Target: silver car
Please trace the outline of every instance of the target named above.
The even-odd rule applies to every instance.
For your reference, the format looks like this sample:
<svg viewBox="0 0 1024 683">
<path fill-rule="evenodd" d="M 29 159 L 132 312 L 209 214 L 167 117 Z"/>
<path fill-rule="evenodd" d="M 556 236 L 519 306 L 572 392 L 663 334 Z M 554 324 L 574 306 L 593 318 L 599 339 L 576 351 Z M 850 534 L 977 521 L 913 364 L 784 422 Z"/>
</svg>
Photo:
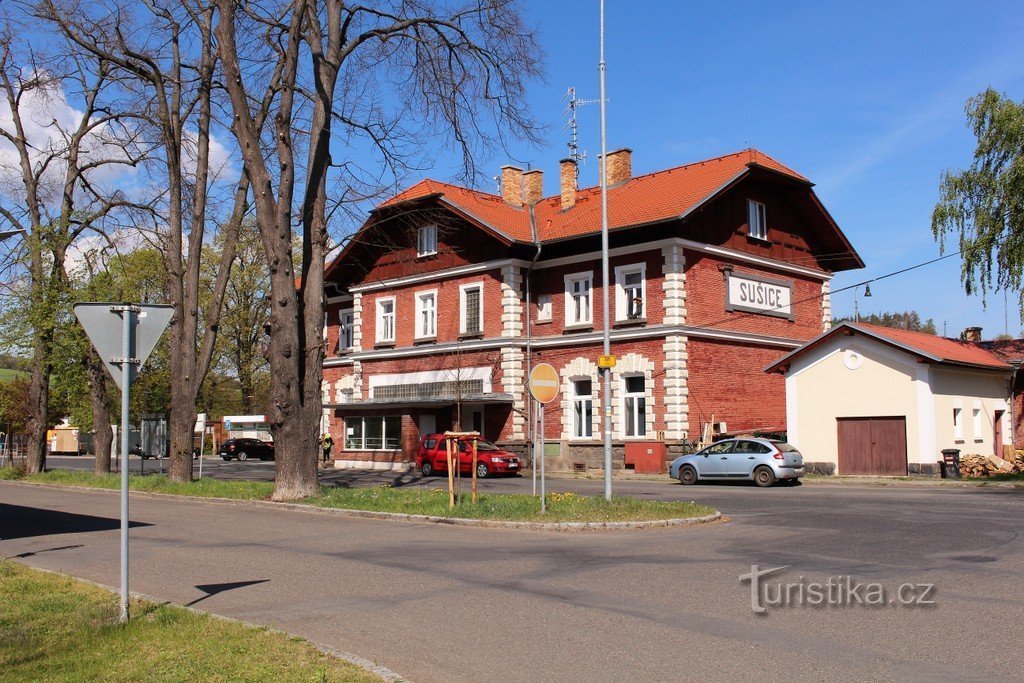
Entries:
<svg viewBox="0 0 1024 683">
<path fill-rule="evenodd" d="M 784 442 L 761 438 L 736 438 L 719 441 L 695 453 L 681 456 L 672 462 L 669 471 L 671 477 L 676 478 L 683 484 L 693 484 L 700 480 L 748 479 L 763 487 L 771 486 L 778 481 L 794 483 L 805 474 L 803 457 L 793 446 Z"/>
</svg>

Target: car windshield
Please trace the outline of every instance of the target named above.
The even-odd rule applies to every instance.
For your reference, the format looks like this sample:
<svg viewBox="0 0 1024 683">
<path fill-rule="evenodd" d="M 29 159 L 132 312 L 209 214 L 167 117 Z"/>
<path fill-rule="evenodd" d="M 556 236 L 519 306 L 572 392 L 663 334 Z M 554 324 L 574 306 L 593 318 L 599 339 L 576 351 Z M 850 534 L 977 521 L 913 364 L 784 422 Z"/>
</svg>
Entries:
<svg viewBox="0 0 1024 683">
<path fill-rule="evenodd" d="M 798 449 L 786 442 L 775 441 L 773 444 L 779 451 L 784 452 L 798 452 Z"/>
<path fill-rule="evenodd" d="M 492 443 L 481 439 L 477 441 L 477 448 L 478 452 L 489 451 L 498 451 L 502 450 Z M 471 450 L 471 441 L 460 441 L 460 450 L 463 452 L 467 452 Z"/>
</svg>

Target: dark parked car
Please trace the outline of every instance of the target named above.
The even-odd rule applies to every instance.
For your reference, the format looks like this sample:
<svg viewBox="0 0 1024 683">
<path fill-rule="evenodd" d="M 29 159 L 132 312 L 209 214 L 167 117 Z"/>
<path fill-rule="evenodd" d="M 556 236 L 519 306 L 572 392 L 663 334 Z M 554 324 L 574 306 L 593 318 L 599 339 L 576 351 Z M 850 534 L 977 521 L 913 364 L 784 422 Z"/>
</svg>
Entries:
<svg viewBox="0 0 1024 683">
<path fill-rule="evenodd" d="M 219 454 L 226 461 L 233 459 L 244 461 L 250 458 L 257 458 L 261 460 L 274 460 L 275 456 L 273 443 L 252 438 L 233 438 L 225 441 L 219 446 Z"/>
</svg>

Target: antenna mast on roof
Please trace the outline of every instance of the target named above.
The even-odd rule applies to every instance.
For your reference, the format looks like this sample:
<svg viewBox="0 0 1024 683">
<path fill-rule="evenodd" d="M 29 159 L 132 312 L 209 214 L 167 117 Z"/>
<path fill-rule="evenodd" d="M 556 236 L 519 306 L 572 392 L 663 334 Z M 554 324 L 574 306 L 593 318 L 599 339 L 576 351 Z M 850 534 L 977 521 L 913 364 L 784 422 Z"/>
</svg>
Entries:
<svg viewBox="0 0 1024 683">
<path fill-rule="evenodd" d="M 574 86 L 570 86 L 561 101 L 568 101 L 562 116 L 570 117 L 562 130 L 569 130 L 568 157 L 577 163 L 576 173 L 578 177 L 580 163 L 586 161 L 586 151 L 580 149 L 578 139 L 577 109 L 581 106 L 601 102 L 597 99 L 579 99 L 576 95 L 576 90 Z"/>
</svg>

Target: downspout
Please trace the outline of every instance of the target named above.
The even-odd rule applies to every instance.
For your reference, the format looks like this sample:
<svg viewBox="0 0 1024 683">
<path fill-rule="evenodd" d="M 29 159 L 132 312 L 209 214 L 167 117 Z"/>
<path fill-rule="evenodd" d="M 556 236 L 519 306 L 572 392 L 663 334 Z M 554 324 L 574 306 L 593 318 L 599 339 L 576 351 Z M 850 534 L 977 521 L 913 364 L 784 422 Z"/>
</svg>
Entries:
<svg viewBox="0 0 1024 683">
<path fill-rule="evenodd" d="M 525 286 L 526 348 L 526 380 L 528 383 L 532 367 L 532 337 L 531 286 L 532 272 L 540 256 L 542 248 L 537 228 L 534 205 L 530 204 L 528 208 L 532 234 L 536 250 L 524 277 Z M 533 408 L 534 402 L 527 397 L 527 409 L 528 427 L 527 436 L 528 452 L 531 456 L 531 471 L 535 470 L 532 456 L 535 436 Z"/>
</svg>

